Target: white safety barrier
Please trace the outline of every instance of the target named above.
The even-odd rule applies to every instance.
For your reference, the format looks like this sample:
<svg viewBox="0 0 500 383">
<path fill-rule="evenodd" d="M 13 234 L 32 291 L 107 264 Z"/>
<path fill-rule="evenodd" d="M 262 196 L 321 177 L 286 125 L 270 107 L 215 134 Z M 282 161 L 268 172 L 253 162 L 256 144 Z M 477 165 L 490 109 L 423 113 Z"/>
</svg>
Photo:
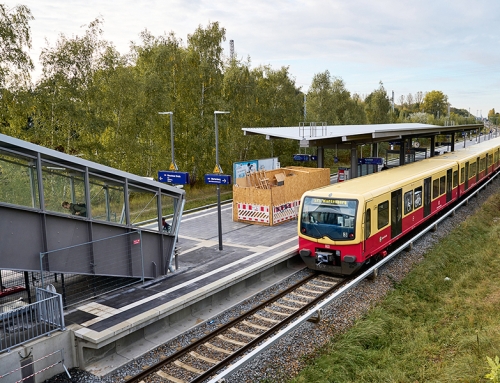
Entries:
<svg viewBox="0 0 500 383">
<path fill-rule="evenodd" d="M 237 210 L 238 208 L 238 220 L 265 223 L 269 224 L 270 220 L 269 213 L 269 206 L 250 204 L 242 203 L 238 203 Z"/>
<path fill-rule="evenodd" d="M 273 224 L 275 224 L 289 220 L 296 219 L 298 214 L 298 208 L 300 204 L 300 200 L 296 200 L 288 203 L 273 207 Z"/>
</svg>

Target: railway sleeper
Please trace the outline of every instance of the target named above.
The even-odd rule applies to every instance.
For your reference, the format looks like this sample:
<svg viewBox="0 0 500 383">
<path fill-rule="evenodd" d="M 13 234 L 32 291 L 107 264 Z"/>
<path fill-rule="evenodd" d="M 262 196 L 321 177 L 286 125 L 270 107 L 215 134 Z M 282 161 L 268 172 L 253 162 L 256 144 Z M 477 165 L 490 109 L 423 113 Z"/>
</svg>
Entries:
<svg viewBox="0 0 500 383">
<path fill-rule="evenodd" d="M 232 355 L 233 353 L 232 351 L 228 350 L 215 346 L 210 343 L 206 342 L 208 343 L 204 343 L 203 346 L 212 350 L 220 352 L 227 355 Z"/>
<path fill-rule="evenodd" d="M 256 338 L 260 335 L 254 334 L 250 334 L 252 333 L 245 332 L 234 327 L 233 327 L 228 330 L 235 332 L 234 333 L 247 337 L 252 338 Z"/>
<path fill-rule="evenodd" d="M 186 383 L 186 381 L 181 379 L 176 378 L 160 370 L 161 371 L 157 371 L 156 374 L 163 379 L 165 379 L 175 383 Z"/>
</svg>

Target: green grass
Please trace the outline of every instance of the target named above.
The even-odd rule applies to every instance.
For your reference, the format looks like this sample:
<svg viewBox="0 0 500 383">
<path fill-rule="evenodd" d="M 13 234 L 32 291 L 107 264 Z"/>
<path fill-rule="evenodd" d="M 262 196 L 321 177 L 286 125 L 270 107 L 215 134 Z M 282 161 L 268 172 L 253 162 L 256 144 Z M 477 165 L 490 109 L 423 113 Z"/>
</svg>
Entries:
<svg viewBox="0 0 500 383">
<path fill-rule="evenodd" d="M 184 207 L 184 211 L 190 210 L 196 208 L 207 205 L 217 203 L 217 191 L 216 186 L 209 185 L 202 187 L 186 187 L 186 202 Z M 232 191 L 232 185 L 228 186 L 220 186 L 221 202 L 223 202 L 232 199 L 233 194 Z"/>
<path fill-rule="evenodd" d="M 334 339 L 319 352 L 320 356 L 309 361 L 308 365 L 292 382 L 296 383 L 331 382 L 339 383 L 350 382 L 487 382 L 485 375 L 492 370 L 486 359 L 500 355 L 500 194 L 490 198 L 477 214 L 467 220 L 426 254 L 425 259 L 376 307 L 344 334 Z"/>
</svg>

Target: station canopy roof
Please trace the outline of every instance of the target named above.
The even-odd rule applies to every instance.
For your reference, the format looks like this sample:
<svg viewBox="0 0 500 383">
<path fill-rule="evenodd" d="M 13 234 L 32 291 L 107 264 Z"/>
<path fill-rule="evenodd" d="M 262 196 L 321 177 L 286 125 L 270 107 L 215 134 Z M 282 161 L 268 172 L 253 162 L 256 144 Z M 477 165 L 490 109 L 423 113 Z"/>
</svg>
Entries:
<svg viewBox="0 0 500 383">
<path fill-rule="evenodd" d="M 265 135 L 267 139 L 291 139 L 300 141 L 300 147 L 310 147 L 321 146 L 327 148 L 332 147 L 336 147 L 367 144 L 378 142 L 393 141 L 422 137 L 429 137 L 442 134 L 446 135 L 456 132 L 463 132 L 482 128 L 483 124 L 458 125 L 450 126 L 443 126 L 415 123 L 385 124 L 355 125 L 327 125 L 323 123 L 316 123 L 304 124 L 302 122 L 300 126 L 292 127 L 245 128 L 242 128 L 245 135 Z"/>
</svg>

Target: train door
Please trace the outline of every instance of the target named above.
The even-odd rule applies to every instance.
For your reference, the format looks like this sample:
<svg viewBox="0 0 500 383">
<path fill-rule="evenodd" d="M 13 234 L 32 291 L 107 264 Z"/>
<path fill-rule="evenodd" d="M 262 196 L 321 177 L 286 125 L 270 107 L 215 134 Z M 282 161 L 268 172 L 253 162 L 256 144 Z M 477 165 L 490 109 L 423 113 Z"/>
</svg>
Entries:
<svg viewBox="0 0 500 383">
<path fill-rule="evenodd" d="M 368 251 L 367 247 L 366 249 L 366 244 L 371 235 L 371 209 L 369 205 L 372 201 L 371 199 L 370 201 L 366 201 L 365 205 L 364 216 L 364 222 L 363 226 L 364 226 L 362 229 L 364 233 L 363 250 L 364 252 Z"/>
<path fill-rule="evenodd" d="M 451 201 L 452 199 L 452 169 L 448 169 L 450 170 L 447 170 L 446 193 L 446 201 L 447 203 Z"/>
<path fill-rule="evenodd" d="M 480 178 L 480 157 L 477 157 L 476 162 L 476 183 L 478 183 Z"/>
<path fill-rule="evenodd" d="M 424 217 L 427 217 L 431 212 L 431 177 L 424 179 Z"/>
<path fill-rule="evenodd" d="M 391 192 L 391 237 L 393 238 L 401 234 L 402 230 L 402 189 Z"/>
<path fill-rule="evenodd" d="M 465 165 L 465 181 L 464 190 L 468 190 L 469 186 L 469 162 L 466 162 Z"/>
</svg>

